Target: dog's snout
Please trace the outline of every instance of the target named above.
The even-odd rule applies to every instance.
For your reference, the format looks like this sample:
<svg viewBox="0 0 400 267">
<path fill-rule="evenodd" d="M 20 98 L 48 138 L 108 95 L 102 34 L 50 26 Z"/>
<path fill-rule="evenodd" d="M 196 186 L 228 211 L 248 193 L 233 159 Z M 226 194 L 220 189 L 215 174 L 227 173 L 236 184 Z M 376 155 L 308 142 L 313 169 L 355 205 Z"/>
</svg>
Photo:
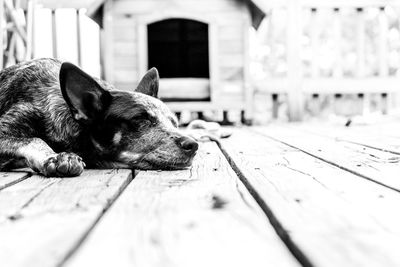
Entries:
<svg viewBox="0 0 400 267">
<path fill-rule="evenodd" d="M 189 154 L 193 154 L 197 151 L 199 146 L 197 142 L 192 139 L 188 137 L 181 137 L 177 139 L 177 142 L 181 149 L 185 151 L 185 152 Z"/>
</svg>

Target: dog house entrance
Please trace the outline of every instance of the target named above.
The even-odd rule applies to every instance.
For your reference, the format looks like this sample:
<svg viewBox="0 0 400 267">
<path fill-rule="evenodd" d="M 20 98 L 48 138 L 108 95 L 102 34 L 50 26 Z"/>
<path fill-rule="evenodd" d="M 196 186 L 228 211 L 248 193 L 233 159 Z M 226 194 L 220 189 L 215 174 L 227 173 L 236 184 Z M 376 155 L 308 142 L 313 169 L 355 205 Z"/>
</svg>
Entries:
<svg viewBox="0 0 400 267">
<path fill-rule="evenodd" d="M 148 67 L 156 67 L 159 71 L 161 80 L 159 93 L 161 98 L 168 101 L 206 100 L 210 100 L 209 63 L 209 53 L 208 24 L 193 20 L 185 19 L 166 19 L 148 25 Z"/>
</svg>

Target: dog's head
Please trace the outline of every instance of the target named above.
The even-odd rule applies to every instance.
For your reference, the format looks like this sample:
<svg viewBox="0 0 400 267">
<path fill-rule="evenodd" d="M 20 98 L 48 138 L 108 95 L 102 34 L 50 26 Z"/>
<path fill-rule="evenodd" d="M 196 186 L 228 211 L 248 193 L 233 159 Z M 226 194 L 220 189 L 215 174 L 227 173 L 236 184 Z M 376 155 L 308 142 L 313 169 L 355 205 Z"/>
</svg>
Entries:
<svg viewBox="0 0 400 267">
<path fill-rule="evenodd" d="M 63 63 L 60 70 L 60 85 L 63 96 L 74 118 L 87 129 L 88 135 L 97 155 L 101 158 L 104 167 L 124 167 L 144 169 L 180 169 L 190 166 L 198 148 L 197 142 L 181 133 L 178 128 L 178 123 L 176 117 L 163 102 L 157 99 L 159 76 L 155 68 L 148 71 L 142 79 L 134 92 L 111 90 L 110 85 L 103 81 L 96 80 L 71 63 Z"/>
</svg>

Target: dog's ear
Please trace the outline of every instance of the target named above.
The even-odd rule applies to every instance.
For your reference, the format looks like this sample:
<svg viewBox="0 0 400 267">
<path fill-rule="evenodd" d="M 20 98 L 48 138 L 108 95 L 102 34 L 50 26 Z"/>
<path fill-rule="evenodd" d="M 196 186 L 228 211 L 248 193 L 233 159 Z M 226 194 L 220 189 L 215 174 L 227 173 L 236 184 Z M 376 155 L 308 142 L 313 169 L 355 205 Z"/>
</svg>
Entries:
<svg viewBox="0 0 400 267">
<path fill-rule="evenodd" d="M 89 75 L 73 64 L 66 62 L 61 65 L 59 77 L 61 91 L 63 96 L 71 111 L 73 116 L 77 120 L 87 123 L 96 119 L 109 105 L 111 101 L 111 94 L 105 90 Z"/>
<path fill-rule="evenodd" d="M 157 69 L 153 67 L 146 73 L 139 83 L 138 88 L 134 91 L 138 92 L 157 98 L 159 85 L 159 75 Z"/>
</svg>

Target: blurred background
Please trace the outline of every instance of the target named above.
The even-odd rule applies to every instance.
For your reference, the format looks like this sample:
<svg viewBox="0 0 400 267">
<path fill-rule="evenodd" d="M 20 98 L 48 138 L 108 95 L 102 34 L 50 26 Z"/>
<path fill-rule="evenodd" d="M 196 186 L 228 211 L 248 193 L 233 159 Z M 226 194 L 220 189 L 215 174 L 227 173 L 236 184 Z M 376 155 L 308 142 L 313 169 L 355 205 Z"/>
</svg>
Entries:
<svg viewBox="0 0 400 267">
<path fill-rule="evenodd" d="M 167 0 L 0 0 L 1 28 L 0 42 L 3 46 L 0 65 L 4 67 L 32 58 L 53 57 L 76 64 L 92 75 L 103 78 L 122 90 L 133 90 L 144 73 L 151 67 L 158 67 L 160 74 L 160 96 L 178 115 L 183 124 L 197 118 L 235 124 L 250 123 L 257 125 L 277 121 L 292 121 L 320 119 L 327 120 L 347 119 L 357 117 L 372 118 L 398 112 L 400 105 L 400 0 Z"/>
</svg>

